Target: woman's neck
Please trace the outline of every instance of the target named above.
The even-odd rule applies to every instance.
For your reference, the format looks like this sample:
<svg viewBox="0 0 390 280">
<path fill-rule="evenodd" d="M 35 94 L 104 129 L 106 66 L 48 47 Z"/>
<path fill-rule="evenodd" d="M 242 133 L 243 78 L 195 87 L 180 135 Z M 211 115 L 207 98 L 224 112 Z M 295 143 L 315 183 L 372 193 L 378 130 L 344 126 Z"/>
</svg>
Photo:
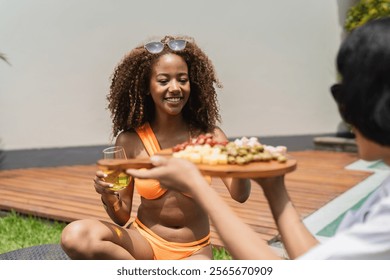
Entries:
<svg viewBox="0 0 390 280">
<path fill-rule="evenodd" d="M 188 126 L 181 115 L 177 115 L 179 116 L 172 116 L 156 117 L 150 124 L 155 132 L 160 131 L 171 131 L 184 130 L 182 129 L 187 130 Z"/>
<path fill-rule="evenodd" d="M 190 134 L 188 125 L 181 116 L 169 116 L 162 118 L 157 118 L 150 123 L 151 127 L 155 134 L 162 147 L 163 148 L 167 147 L 171 147 L 175 145 L 183 142 L 189 140 Z"/>
</svg>

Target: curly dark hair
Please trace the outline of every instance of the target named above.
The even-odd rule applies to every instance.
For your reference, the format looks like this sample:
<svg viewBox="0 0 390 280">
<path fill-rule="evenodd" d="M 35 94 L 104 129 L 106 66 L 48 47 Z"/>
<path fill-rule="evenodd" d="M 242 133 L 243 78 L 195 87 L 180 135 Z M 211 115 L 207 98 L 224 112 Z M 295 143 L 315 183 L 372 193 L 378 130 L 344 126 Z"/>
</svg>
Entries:
<svg viewBox="0 0 390 280">
<path fill-rule="evenodd" d="M 217 78 L 213 64 L 206 54 L 196 45 L 193 37 L 182 36 L 178 37 L 166 36 L 160 41 L 165 44 L 163 51 L 157 54 L 150 53 L 141 45 L 135 48 L 125 55 L 114 71 L 110 88 L 110 92 L 107 96 L 108 103 L 108 109 L 110 110 L 113 123 L 113 137 L 117 136 L 119 132 L 131 130 L 153 120 L 155 112 L 155 106 L 151 96 L 147 94 L 149 91 L 149 82 L 153 63 L 161 56 L 168 53 L 173 53 L 183 58 L 186 62 L 188 67 L 190 86 L 190 96 L 188 101 L 183 110 L 183 115 L 184 119 L 188 124 L 191 132 L 203 133 L 212 131 L 220 120 L 219 108 L 215 86 L 222 88 L 221 84 Z M 187 41 L 186 47 L 182 50 L 176 51 L 171 50 L 166 44 L 168 41 L 175 39 L 183 39 Z"/>
</svg>

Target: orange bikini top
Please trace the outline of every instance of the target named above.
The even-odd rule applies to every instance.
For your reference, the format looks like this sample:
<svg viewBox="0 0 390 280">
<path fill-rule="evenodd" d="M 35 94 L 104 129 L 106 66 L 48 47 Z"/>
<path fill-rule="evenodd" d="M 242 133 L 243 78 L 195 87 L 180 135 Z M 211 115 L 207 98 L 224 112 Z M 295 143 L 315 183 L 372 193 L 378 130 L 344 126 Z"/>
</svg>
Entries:
<svg viewBox="0 0 390 280">
<path fill-rule="evenodd" d="M 135 178 L 135 182 L 134 184 L 136 189 L 140 196 L 150 200 L 156 199 L 162 196 L 168 190 L 161 187 L 159 181 L 152 179 L 139 179 Z M 147 152 L 151 156 L 162 149 L 161 148 L 155 135 L 149 124 L 150 123 L 146 123 L 140 127 L 135 129 L 136 132 L 140 138 Z M 211 177 L 205 175 L 205 179 L 211 184 Z M 184 195 L 189 196 L 189 195 L 183 193 Z"/>
<path fill-rule="evenodd" d="M 135 187 L 139 195 L 147 199 L 156 199 L 162 196 L 168 189 L 161 188 L 159 181 L 151 179 L 139 179 L 135 178 Z M 161 148 L 156 137 L 149 124 L 150 123 L 146 123 L 140 127 L 135 129 L 143 144 L 149 156 L 151 156 L 162 149 Z"/>
</svg>

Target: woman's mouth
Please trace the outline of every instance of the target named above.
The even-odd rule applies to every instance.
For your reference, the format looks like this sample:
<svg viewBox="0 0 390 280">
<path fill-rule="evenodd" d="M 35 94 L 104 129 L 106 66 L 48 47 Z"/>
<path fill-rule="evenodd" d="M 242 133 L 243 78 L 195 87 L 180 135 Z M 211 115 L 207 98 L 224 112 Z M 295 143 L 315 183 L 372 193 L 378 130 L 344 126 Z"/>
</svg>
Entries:
<svg viewBox="0 0 390 280">
<path fill-rule="evenodd" d="M 167 97 L 163 99 L 165 100 L 163 101 L 166 101 L 170 103 L 176 103 L 180 102 L 183 98 L 184 97 Z"/>
</svg>

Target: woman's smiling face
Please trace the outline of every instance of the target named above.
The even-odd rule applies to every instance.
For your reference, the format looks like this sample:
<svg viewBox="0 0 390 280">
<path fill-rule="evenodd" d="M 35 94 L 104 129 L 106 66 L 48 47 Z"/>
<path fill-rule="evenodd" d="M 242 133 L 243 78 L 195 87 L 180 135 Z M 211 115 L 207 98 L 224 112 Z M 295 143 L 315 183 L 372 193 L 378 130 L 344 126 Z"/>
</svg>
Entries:
<svg viewBox="0 0 390 280">
<path fill-rule="evenodd" d="M 170 53 L 162 56 L 153 64 L 150 79 L 149 90 L 150 88 L 150 93 L 155 104 L 156 115 L 162 114 L 175 115 L 181 114 L 183 108 L 187 102 L 190 94 L 190 84 L 187 65 L 183 58 L 174 54 Z"/>
</svg>

